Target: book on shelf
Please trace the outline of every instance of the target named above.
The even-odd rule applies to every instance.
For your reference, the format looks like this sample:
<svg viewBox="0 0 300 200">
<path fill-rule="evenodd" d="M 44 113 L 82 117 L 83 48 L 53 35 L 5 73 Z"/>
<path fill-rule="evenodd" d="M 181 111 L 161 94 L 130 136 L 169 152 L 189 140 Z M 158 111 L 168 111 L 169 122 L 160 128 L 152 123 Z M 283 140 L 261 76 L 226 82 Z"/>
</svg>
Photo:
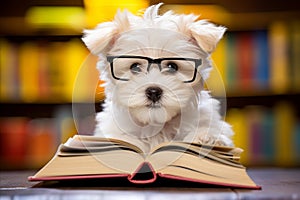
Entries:
<svg viewBox="0 0 300 200">
<path fill-rule="evenodd" d="M 278 21 L 271 24 L 269 32 L 270 48 L 269 46 L 271 59 L 270 60 L 270 86 L 274 93 L 285 93 L 290 87 L 290 65 L 289 52 L 288 54 L 289 48 L 289 39 L 288 32 L 289 32 L 287 24 L 283 22 Z"/>
<path fill-rule="evenodd" d="M 59 147 L 57 152 L 53 158 L 39 171 L 33 176 L 27 177 L 31 181 L 72 180 L 109 178 L 123 178 L 134 184 L 158 183 L 160 179 L 184 181 L 195 183 L 250 189 L 260 189 L 248 175 L 245 167 L 240 164 L 239 160 L 242 149 L 230 147 L 202 145 L 198 143 L 174 142 L 163 143 L 152 149 L 149 153 L 145 153 L 137 146 L 121 140 L 104 138 L 92 136 L 75 135 Z"/>
<path fill-rule="evenodd" d="M 273 165 L 287 167 L 299 166 L 300 162 L 299 158 L 300 130 L 299 132 L 300 122 L 297 113 L 296 106 L 284 101 L 280 101 L 271 108 L 265 106 L 257 105 L 247 106 L 241 109 L 234 108 L 229 109 L 226 115 L 226 121 L 230 123 L 233 129 L 236 134 L 233 137 L 234 144 L 239 147 L 245 150 L 240 162 L 244 165 L 249 166 L 249 165 L 254 166 L 258 165 L 263 166 L 268 166 Z"/>
<path fill-rule="evenodd" d="M 236 54 L 237 72 L 238 76 L 237 78 L 238 84 L 241 90 L 250 90 L 253 85 L 253 80 L 257 77 L 254 77 L 253 70 L 254 51 L 253 50 L 253 34 L 246 32 L 248 33 L 239 33 L 238 37 L 236 39 L 236 50 L 237 56 Z"/>
</svg>

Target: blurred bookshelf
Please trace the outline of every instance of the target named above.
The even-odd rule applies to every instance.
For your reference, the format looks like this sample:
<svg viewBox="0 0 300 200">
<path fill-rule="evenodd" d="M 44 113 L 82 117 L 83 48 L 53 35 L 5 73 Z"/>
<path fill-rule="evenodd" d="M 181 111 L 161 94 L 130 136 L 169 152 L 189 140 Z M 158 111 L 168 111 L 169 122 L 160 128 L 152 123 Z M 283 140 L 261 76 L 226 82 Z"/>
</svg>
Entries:
<svg viewBox="0 0 300 200">
<path fill-rule="evenodd" d="M 104 98 L 103 91 L 95 66 L 97 58 L 91 56 L 81 41 L 82 29 L 94 27 L 98 22 L 110 20 L 117 7 L 128 7 L 133 12 L 155 3 L 160 3 L 154 0 L 148 1 L 143 0 L 117 1 L 103 5 L 95 1 L 96 6 L 91 5 L 93 1 L 55 1 L 45 0 L 41 1 L 29 0 L 20 4 L 15 0 L 11 0 L 0 7 L 0 142 L 0 169 L 18 169 L 39 168 L 53 156 L 58 145 L 77 132 L 90 135 L 93 129 L 95 112 L 101 111 L 101 103 Z M 236 0 L 221 1 L 217 0 L 202 0 L 200 6 L 198 1 L 192 0 L 184 1 L 166 0 L 162 10 L 172 9 L 176 12 L 201 14 L 201 18 L 226 26 L 228 30 L 212 57 L 214 67 L 210 78 L 206 84 L 216 98 L 220 99 L 226 110 L 222 110 L 228 122 L 232 123 L 236 134 L 234 138 L 235 144 L 245 149 L 242 162 L 247 166 L 300 166 L 300 56 L 300 5 L 290 0 L 284 2 L 276 0 L 271 3 L 256 0 L 240 2 Z M 97 10 L 108 10 L 97 15 Z M 59 15 L 64 23 L 58 23 Z M 50 13 L 45 17 L 44 11 Z M 39 15 L 44 21 L 37 19 Z M 60 8 L 66 8 L 63 12 Z"/>
</svg>

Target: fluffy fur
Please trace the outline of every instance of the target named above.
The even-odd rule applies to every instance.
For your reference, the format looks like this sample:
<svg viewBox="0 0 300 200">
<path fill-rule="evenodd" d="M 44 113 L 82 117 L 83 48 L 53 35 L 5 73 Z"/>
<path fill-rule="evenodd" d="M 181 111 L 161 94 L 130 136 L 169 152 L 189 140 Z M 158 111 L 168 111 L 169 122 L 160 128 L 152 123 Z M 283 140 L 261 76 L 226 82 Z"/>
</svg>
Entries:
<svg viewBox="0 0 300 200">
<path fill-rule="evenodd" d="M 211 67 L 209 58 L 225 31 L 225 27 L 217 26 L 204 20 L 197 21 L 198 17 L 192 14 L 188 15 L 177 15 L 170 11 L 162 15 L 157 14 L 161 4 L 157 4 L 146 9 L 143 16 L 136 16 L 127 11 L 118 12 L 113 21 L 99 24 L 94 30 L 85 30 L 83 40 L 93 54 L 99 56 L 98 68 L 100 72 L 101 79 L 105 81 L 104 85 L 106 97 L 103 111 L 97 114 L 96 118 L 97 124 L 94 134 L 121 139 L 135 144 L 147 151 L 152 147 L 162 142 L 173 140 L 232 146 L 231 137 L 233 133 L 230 126 L 223 121 L 219 113 L 219 102 L 211 97 L 208 91 L 203 90 L 203 83 L 208 78 Z M 184 83 L 171 76 L 163 76 L 158 67 L 153 64 L 149 72 L 134 77 L 128 81 L 117 80 L 112 77 L 109 64 L 106 59 L 106 55 L 134 55 L 145 56 L 153 58 L 176 57 L 201 58 L 203 63 L 198 70 L 196 80 L 191 83 Z M 153 86 L 161 88 L 163 92 L 160 101 L 155 106 L 149 107 L 152 102 L 145 95 L 146 89 Z"/>
</svg>

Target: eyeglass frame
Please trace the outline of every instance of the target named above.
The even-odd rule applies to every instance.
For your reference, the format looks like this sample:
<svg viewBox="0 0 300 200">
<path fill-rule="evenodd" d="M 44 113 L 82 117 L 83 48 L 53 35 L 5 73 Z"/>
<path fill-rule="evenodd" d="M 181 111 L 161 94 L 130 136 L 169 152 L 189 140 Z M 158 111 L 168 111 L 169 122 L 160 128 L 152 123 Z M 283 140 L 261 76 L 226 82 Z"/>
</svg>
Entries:
<svg viewBox="0 0 300 200">
<path fill-rule="evenodd" d="M 150 66 L 153 64 L 157 64 L 159 68 L 160 72 L 162 70 L 161 66 L 161 62 L 165 60 L 180 60 L 193 61 L 195 65 L 194 66 L 195 70 L 194 71 L 193 77 L 192 79 L 187 81 L 182 81 L 185 83 L 189 83 L 193 82 L 196 78 L 197 72 L 198 67 L 202 64 L 202 59 L 189 58 L 173 57 L 161 58 L 157 58 L 155 59 L 143 56 L 122 55 L 121 55 L 119 56 L 106 56 L 107 60 L 110 64 L 111 69 L 111 73 L 114 79 L 122 81 L 128 81 L 131 79 L 120 78 L 115 76 L 114 71 L 113 60 L 117 58 L 131 58 L 144 59 L 148 61 L 147 73 L 148 71 L 149 73 Z"/>
</svg>

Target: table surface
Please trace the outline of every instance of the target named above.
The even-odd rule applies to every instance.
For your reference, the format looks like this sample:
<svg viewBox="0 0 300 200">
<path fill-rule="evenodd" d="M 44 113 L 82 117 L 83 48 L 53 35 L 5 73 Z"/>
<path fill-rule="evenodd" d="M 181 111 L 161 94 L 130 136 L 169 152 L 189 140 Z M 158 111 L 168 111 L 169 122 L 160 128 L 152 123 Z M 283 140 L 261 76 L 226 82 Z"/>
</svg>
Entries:
<svg viewBox="0 0 300 200">
<path fill-rule="evenodd" d="M 176 198 L 176 200 L 185 199 L 300 199 L 300 169 L 290 168 L 261 168 L 257 169 L 248 169 L 248 173 L 258 185 L 262 186 L 262 190 L 250 190 L 208 186 L 196 187 L 188 185 L 166 186 L 150 186 L 142 186 L 137 187 L 133 186 L 121 186 L 115 183 L 112 185 L 106 182 L 99 184 L 99 182 L 86 185 L 86 183 L 76 184 L 47 183 L 31 182 L 27 182 L 27 177 L 33 175 L 35 171 L 4 171 L 0 172 L 0 200 L 20 200 L 41 199 L 45 200 L 49 199 L 58 200 L 77 200 L 86 199 L 91 200 L 122 199 L 126 198 L 131 199 L 143 200 L 172 199 Z"/>
</svg>

